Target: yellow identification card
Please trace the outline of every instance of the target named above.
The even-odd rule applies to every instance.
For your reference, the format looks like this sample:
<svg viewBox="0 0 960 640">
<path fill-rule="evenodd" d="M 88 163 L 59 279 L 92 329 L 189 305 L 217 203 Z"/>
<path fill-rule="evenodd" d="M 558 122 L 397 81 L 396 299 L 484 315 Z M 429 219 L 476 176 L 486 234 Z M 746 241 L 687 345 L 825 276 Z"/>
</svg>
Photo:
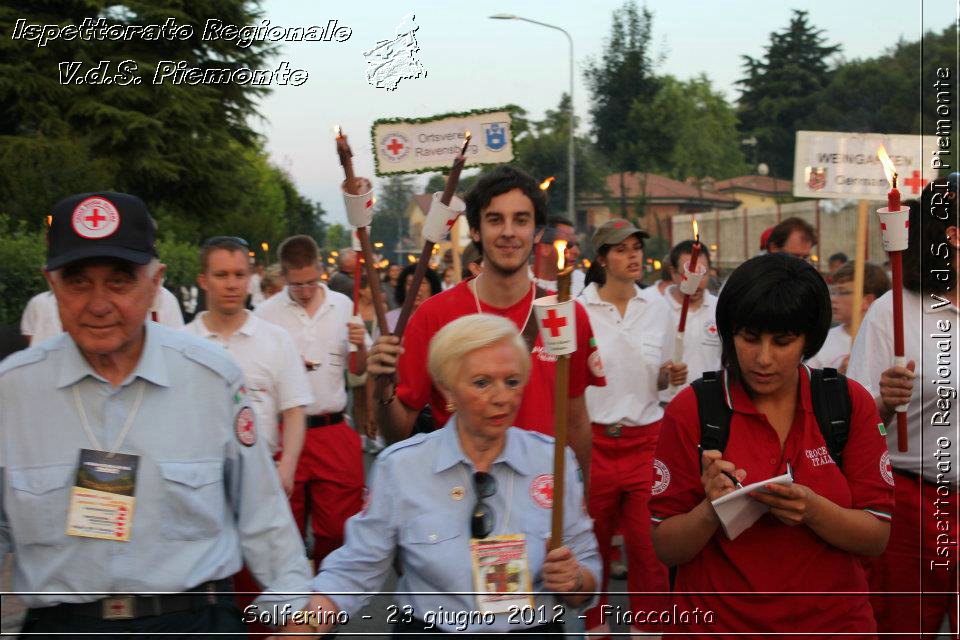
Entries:
<svg viewBox="0 0 960 640">
<path fill-rule="evenodd" d="M 500 613 L 508 613 L 523 607 L 533 607 L 532 585 L 525 545 L 525 536 L 521 534 L 514 534 L 471 540 L 471 550 L 474 582 L 478 607 L 481 612 Z"/>
<path fill-rule="evenodd" d="M 76 481 L 72 488 L 66 526 L 66 535 L 129 542 L 135 503 L 135 487 L 139 456 L 123 454 L 108 456 L 107 452 L 85 449 L 81 449 Z"/>
</svg>

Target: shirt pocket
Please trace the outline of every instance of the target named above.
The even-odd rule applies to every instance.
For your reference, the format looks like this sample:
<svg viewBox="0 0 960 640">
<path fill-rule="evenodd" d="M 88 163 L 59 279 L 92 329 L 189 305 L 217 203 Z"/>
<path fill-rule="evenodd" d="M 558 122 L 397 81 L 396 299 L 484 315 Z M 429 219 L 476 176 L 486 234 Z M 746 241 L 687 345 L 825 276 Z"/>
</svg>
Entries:
<svg viewBox="0 0 960 640">
<path fill-rule="evenodd" d="M 402 550 L 400 556 L 404 564 L 429 584 L 451 590 L 469 590 L 471 583 L 471 566 L 469 540 L 463 529 L 463 525 L 458 526 L 449 515 L 447 517 L 433 516 L 422 516 L 409 522 L 401 528 L 400 539 Z"/>
<path fill-rule="evenodd" d="M 11 468 L 6 472 L 10 488 L 8 510 L 10 527 L 17 544 L 27 545 L 31 544 L 42 545 L 62 546 L 67 542 L 66 521 L 70 497 L 71 480 L 75 477 L 76 469 L 75 465 L 53 465 L 49 466 L 26 468 Z"/>
<path fill-rule="evenodd" d="M 201 460 L 197 461 L 174 461 L 158 462 L 162 478 L 163 492 L 163 530 L 166 537 L 173 540 L 198 540 L 211 538 L 222 532 L 224 516 L 224 492 L 222 462 L 218 460 Z"/>
</svg>

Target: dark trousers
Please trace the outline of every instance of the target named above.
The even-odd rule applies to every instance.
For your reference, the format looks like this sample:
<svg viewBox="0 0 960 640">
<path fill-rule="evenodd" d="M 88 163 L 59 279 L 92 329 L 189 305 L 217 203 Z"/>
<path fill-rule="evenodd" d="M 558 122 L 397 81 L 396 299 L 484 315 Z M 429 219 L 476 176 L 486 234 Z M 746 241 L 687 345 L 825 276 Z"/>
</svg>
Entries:
<svg viewBox="0 0 960 640">
<path fill-rule="evenodd" d="M 133 637 L 137 640 L 171 640 L 184 637 L 176 634 L 185 633 L 216 633 L 237 635 L 210 635 L 210 639 L 248 640 L 242 612 L 231 604 L 219 603 L 192 610 L 126 620 L 103 620 L 94 617 L 75 614 L 66 614 L 55 607 L 29 609 L 21 633 L 38 634 L 42 635 L 24 635 L 23 639 L 48 638 L 54 639 L 73 638 L 88 640 L 92 637 L 116 639 Z M 192 638 L 202 638 L 207 636 L 195 635 Z M 146 635 L 129 636 L 133 633 Z M 96 634 L 95 636 L 78 634 Z"/>
</svg>

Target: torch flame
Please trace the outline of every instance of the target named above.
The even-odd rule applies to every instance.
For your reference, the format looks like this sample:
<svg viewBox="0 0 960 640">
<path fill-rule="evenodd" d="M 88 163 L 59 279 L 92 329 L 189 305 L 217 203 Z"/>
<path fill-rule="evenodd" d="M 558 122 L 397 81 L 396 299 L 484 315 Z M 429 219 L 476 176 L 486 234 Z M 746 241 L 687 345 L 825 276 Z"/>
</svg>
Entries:
<svg viewBox="0 0 960 640">
<path fill-rule="evenodd" d="M 695 240 L 695 241 L 699 242 L 699 238 L 698 223 L 696 219 L 693 219 L 692 222 L 693 232 Z"/>
<path fill-rule="evenodd" d="M 557 265 L 558 270 L 563 270 L 565 263 L 565 251 L 567 244 L 567 240 L 557 240 L 552 244 L 556 250 L 558 254 Z"/>
<path fill-rule="evenodd" d="M 540 183 L 539 188 L 543 191 L 547 191 L 550 187 L 555 178 L 554 176 L 550 176 Z"/>
<path fill-rule="evenodd" d="M 877 155 L 883 167 L 886 178 L 893 188 L 896 186 L 897 174 L 895 167 L 884 146 L 880 145 L 877 151 Z"/>
</svg>

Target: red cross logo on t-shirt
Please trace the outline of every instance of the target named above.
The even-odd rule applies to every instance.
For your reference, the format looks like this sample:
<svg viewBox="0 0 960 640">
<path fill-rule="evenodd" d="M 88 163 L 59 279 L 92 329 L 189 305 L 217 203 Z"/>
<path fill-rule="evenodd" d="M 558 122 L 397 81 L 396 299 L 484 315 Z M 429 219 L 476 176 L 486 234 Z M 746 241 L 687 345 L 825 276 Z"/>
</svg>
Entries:
<svg viewBox="0 0 960 640">
<path fill-rule="evenodd" d="M 559 337 L 561 334 L 561 329 L 567 325 L 567 320 L 565 317 L 557 315 L 555 310 L 551 309 L 548 312 L 548 317 L 543 322 L 544 327 L 550 330 L 551 337 Z"/>
<path fill-rule="evenodd" d="M 530 486 L 530 493 L 531 497 L 536 504 L 542 508 L 547 509 L 552 508 L 553 496 L 553 487 L 554 483 L 552 474 L 542 474 L 533 480 Z"/>
<path fill-rule="evenodd" d="M 914 170 L 911 177 L 902 181 L 905 186 L 911 187 L 911 193 L 916 194 L 929 182 L 922 178 L 919 170 Z"/>
</svg>

